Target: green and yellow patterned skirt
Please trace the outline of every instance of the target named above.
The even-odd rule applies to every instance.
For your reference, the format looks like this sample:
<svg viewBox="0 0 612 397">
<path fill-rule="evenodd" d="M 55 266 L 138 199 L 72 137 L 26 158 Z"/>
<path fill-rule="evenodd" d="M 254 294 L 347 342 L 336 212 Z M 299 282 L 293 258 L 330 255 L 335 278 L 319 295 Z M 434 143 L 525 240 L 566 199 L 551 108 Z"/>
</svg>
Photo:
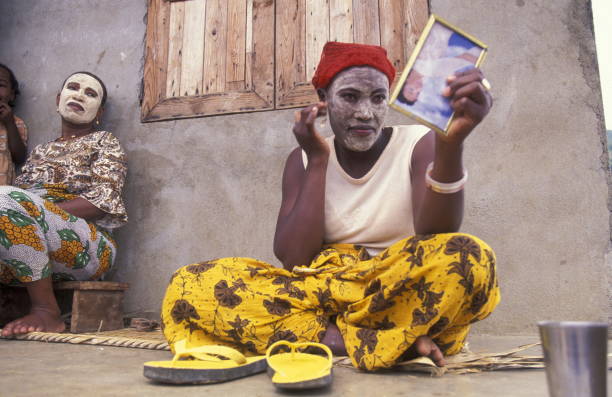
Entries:
<svg viewBox="0 0 612 397">
<path fill-rule="evenodd" d="M 11 186 L 0 186 L 0 284 L 21 284 L 52 276 L 54 280 L 97 280 L 111 268 L 115 257 L 116 249 L 115 243 L 110 234 L 93 223 L 69 214 L 54 203 L 71 199 L 77 196 L 66 193 L 60 185 L 45 185 L 32 190 L 25 190 Z"/>
<path fill-rule="evenodd" d="M 162 318 L 164 333 L 171 346 L 176 341 L 187 338 L 191 344 L 224 344 L 254 354 L 263 354 L 270 345 L 279 340 L 319 342 L 323 337 L 330 321 L 334 321 L 340 329 L 348 353 L 354 366 L 366 370 L 393 367 L 419 336 L 430 335 L 446 355 L 458 353 L 464 344 L 471 323 L 486 318 L 500 301 L 495 269 L 495 255 L 491 248 L 478 238 L 465 234 L 418 235 L 399 241 L 372 259 L 365 249 L 355 245 L 339 244 L 326 247 L 312 262 L 308 268 L 295 268 L 292 272 L 249 258 L 223 258 L 186 266 L 174 272 L 162 304 Z"/>
</svg>

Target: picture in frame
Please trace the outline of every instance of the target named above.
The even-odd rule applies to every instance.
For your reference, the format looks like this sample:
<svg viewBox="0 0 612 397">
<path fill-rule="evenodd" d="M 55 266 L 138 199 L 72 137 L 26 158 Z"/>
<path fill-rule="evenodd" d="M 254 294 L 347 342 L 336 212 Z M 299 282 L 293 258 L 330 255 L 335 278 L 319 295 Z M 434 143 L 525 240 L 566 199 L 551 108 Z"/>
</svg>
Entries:
<svg viewBox="0 0 612 397">
<path fill-rule="evenodd" d="M 449 100 L 442 93 L 447 84 L 447 77 L 456 73 L 481 65 L 487 53 L 487 46 L 472 36 L 462 31 L 436 15 L 432 14 L 429 19 L 401 76 L 390 98 L 390 106 L 438 132 L 446 135 L 448 128 L 452 121 L 454 113 Z"/>
</svg>

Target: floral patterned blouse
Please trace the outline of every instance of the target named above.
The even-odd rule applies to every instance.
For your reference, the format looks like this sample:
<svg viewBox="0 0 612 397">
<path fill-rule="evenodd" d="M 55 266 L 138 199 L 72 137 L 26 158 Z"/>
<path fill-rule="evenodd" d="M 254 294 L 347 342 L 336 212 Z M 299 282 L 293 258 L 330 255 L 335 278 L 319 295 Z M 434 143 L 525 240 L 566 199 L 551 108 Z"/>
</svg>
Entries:
<svg viewBox="0 0 612 397">
<path fill-rule="evenodd" d="M 111 132 L 97 131 L 84 136 L 64 141 L 52 141 L 35 147 L 22 168 L 22 173 L 16 178 L 15 185 L 19 187 L 39 194 L 44 198 L 57 202 L 78 197 L 82 197 L 107 214 L 94 222 L 105 229 L 112 229 L 121 226 L 127 222 L 127 215 L 122 197 L 122 191 L 127 171 L 127 158 L 118 140 Z"/>
</svg>

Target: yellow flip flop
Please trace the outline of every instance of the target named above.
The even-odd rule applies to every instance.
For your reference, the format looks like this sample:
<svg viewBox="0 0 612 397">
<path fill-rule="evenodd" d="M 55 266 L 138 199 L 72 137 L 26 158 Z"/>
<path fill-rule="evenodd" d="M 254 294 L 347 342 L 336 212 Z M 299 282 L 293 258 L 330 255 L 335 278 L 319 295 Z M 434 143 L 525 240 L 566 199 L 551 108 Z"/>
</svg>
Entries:
<svg viewBox="0 0 612 397">
<path fill-rule="evenodd" d="M 332 381 L 332 372 L 333 356 L 331 350 L 325 345 L 318 343 L 294 343 L 286 341 L 278 341 L 270 346 L 266 353 L 266 358 L 268 365 L 268 373 L 272 376 L 272 382 L 278 389 L 308 389 L 324 387 L 330 385 Z M 321 350 L 327 357 L 309 352 L 313 350 Z M 289 352 L 280 352 L 282 346 L 289 348 Z M 308 354 L 305 349 L 309 350 Z"/>
<path fill-rule="evenodd" d="M 206 384 L 223 382 L 248 376 L 265 371 L 267 367 L 266 356 L 246 357 L 238 351 L 230 347 L 214 345 L 206 345 L 194 347 L 189 347 L 186 339 L 174 343 L 175 355 L 171 361 L 151 361 L 144 363 L 144 376 L 156 382 L 175 384 Z"/>
</svg>

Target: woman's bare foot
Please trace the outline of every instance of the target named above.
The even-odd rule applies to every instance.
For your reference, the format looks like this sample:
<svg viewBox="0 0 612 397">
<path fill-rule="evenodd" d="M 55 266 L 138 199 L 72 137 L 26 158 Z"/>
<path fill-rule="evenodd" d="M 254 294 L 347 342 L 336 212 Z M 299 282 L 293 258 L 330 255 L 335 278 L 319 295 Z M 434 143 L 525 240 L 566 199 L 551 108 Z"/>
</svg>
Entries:
<svg viewBox="0 0 612 397">
<path fill-rule="evenodd" d="M 41 332 L 61 332 L 65 330 L 65 325 L 60 316 L 60 312 L 44 307 L 35 307 L 33 306 L 29 314 L 23 317 L 13 321 L 4 326 L 2 332 L 2 336 L 9 336 L 28 333 L 36 331 Z"/>
<path fill-rule="evenodd" d="M 408 349 L 402 358 L 407 360 L 412 359 L 419 357 L 429 357 L 437 366 L 441 367 L 446 365 L 446 361 L 443 354 L 437 345 L 433 341 L 429 336 L 419 336 L 415 341 L 412 346 Z"/>
<path fill-rule="evenodd" d="M 60 316 L 60 310 L 53 291 L 52 281 L 50 276 L 42 279 L 26 283 L 26 287 L 30 298 L 31 306 L 30 313 L 23 317 L 13 321 L 6 325 L 2 331 L 2 336 L 8 336 L 22 334 L 35 331 L 54 332 L 61 332 L 66 328 Z"/>
</svg>

